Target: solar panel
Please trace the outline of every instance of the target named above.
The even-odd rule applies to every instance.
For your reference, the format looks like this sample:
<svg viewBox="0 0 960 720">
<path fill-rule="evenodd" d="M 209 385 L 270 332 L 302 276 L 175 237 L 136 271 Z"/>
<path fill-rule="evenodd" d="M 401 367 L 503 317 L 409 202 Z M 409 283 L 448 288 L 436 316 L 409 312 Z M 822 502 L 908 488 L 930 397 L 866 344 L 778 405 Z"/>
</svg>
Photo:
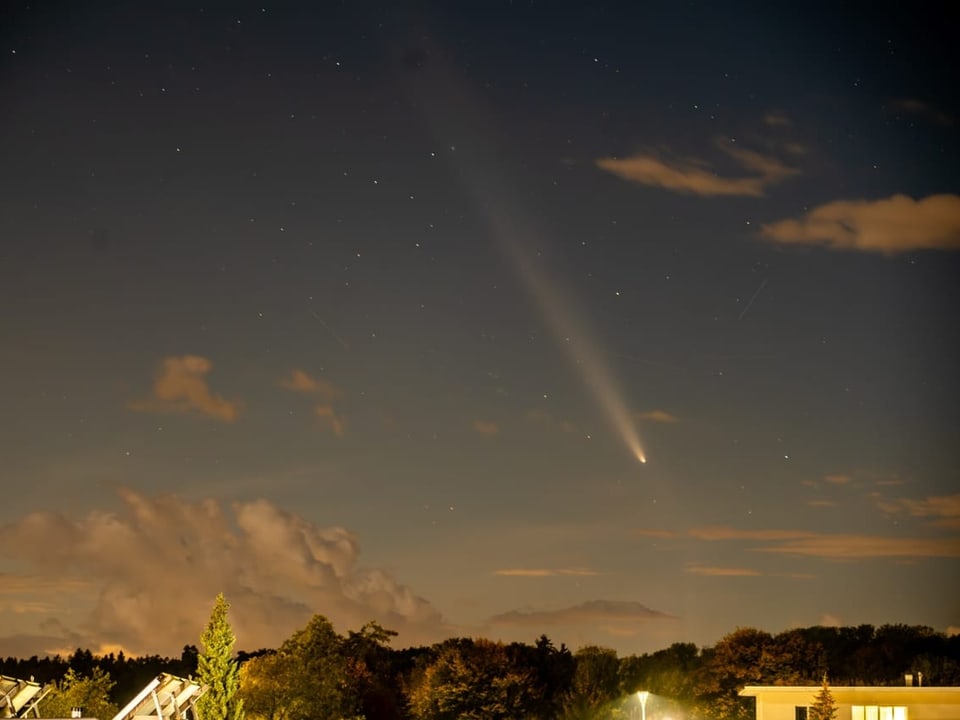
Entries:
<svg viewBox="0 0 960 720">
<path fill-rule="evenodd" d="M 35 707 L 40 698 L 42 687 L 39 683 L 22 680 L 6 676 L 0 676 L 0 717 L 6 718 L 15 717 L 25 717 L 28 712 Z"/>
<path fill-rule="evenodd" d="M 202 695 L 206 688 L 194 681 L 163 673 L 152 680 L 125 706 L 114 716 L 113 720 L 199 720 L 193 704 Z"/>
</svg>

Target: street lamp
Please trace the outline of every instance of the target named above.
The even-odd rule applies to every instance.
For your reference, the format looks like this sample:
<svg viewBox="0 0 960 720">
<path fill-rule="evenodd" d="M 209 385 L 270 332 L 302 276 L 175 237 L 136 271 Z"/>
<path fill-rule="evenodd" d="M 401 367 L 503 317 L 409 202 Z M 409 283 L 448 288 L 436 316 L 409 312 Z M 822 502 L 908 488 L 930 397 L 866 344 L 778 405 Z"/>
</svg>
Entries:
<svg viewBox="0 0 960 720">
<path fill-rule="evenodd" d="M 645 709 L 646 702 L 649 695 L 649 691 L 638 691 L 637 694 L 641 709 L 641 720 L 646 720 Z"/>
</svg>

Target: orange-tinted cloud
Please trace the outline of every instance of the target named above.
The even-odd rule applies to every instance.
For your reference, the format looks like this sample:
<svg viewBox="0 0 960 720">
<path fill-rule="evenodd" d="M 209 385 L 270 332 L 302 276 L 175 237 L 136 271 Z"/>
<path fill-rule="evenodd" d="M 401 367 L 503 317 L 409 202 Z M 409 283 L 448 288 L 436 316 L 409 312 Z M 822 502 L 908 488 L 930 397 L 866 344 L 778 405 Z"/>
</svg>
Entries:
<svg viewBox="0 0 960 720">
<path fill-rule="evenodd" d="M 299 369 L 293 369 L 280 383 L 283 388 L 298 392 L 309 394 L 317 394 L 329 402 L 342 397 L 344 391 L 328 381 L 315 378 L 304 371 Z"/>
<path fill-rule="evenodd" d="M 790 118 L 785 113 L 778 111 L 772 111 L 765 114 L 763 120 L 766 125 L 773 127 L 788 127 L 793 124 Z"/>
<path fill-rule="evenodd" d="M 881 509 L 893 513 L 903 512 L 911 516 L 931 519 L 933 526 L 960 529 L 960 493 L 949 496 L 933 496 L 917 500 L 905 498 L 880 503 Z"/>
<path fill-rule="evenodd" d="M 494 421 L 487 421 L 478 419 L 473 422 L 473 429 L 478 433 L 482 435 L 489 436 L 497 435 L 500 431 L 499 425 Z"/>
<path fill-rule="evenodd" d="M 953 125 L 955 121 L 951 115 L 936 108 L 928 103 L 912 98 L 904 98 L 892 101 L 891 105 L 894 109 L 920 116 L 925 119 L 936 124 L 946 126 Z"/>
<path fill-rule="evenodd" d="M 704 196 L 737 196 L 762 197 L 768 187 L 798 173 L 797 169 L 786 166 L 777 158 L 725 143 L 719 143 L 718 147 L 751 175 L 734 177 L 720 175 L 702 160 L 666 161 L 652 155 L 640 154 L 625 158 L 602 158 L 596 161 L 597 166 L 626 180 L 646 185 L 655 186 L 680 193 Z"/>
<path fill-rule="evenodd" d="M 811 534 L 804 531 L 782 530 L 740 530 L 726 526 L 706 526 L 689 530 L 689 534 L 695 538 L 712 541 L 725 540 L 786 540 Z"/>
<path fill-rule="evenodd" d="M 829 474 L 824 476 L 824 481 L 831 484 L 840 485 L 845 485 L 850 483 L 851 479 L 850 475 L 840 474 Z"/>
<path fill-rule="evenodd" d="M 317 405 L 314 409 L 315 415 L 321 419 L 321 426 L 325 429 L 330 430 L 337 438 L 342 438 L 345 432 L 345 421 L 336 412 L 332 406 L 328 405 Z"/>
<path fill-rule="evenodd" d="M 830 559 L 880 558 L 960 557 L 960 538 L 920 538 L 818 533 L 810 531 L 765 529 L 761 530 L 740 530 L 728 527 L 715 526 L 691 529 L 690 536 L 709 541 L 740 540 L 767 542 L 775 540 L 776 544 L 753 548 L 754 551 L 812 556 Z"/>
<path fill-rule="evenodd" d="M 811 507 L 835 507 L 837 503 L 835 501 L 822 499 L 811 499 L 813 500 L 808 500 L 806 504 Z"/>
<path fill-rule="evenodd" d="M 504 569 L 496 570 L 492 573 L 497 576 L 514 577 L 530 577 L 539 578 L 544 577 L 567 576 L 586 577 L 600 574 L 592 569 L 584 568 L 515 568 L 513 569 Z"/>
<path fill-rule="evenodd" d="M 684 568 L 685 572 L 699 575 L 715 577 L 752 577 L 763 575 L 760 571 L 747 568 L 725 567 L 717 567 L 697 565 L 689 565 Z"/>
<path fill-rule="evenodd" d="M 650 411 L 636 413 L 635 417 L 639 420 L 668 424 L 673 424 L 679 422 L 679 418 L 665 411 L 659 409 L 655 409 Z"/>
<path fill-rule="evenodd" d="M 851 250 L 889 254 L 925 249 L 952 250 L 960 249 L 960 195 L 940 194 L 916 200 L 905 195 L 895 195 L 885 199 L 873 201 L 836 201 L 814 208 L 798 219 L 789 219 L 764 225 L 761 230 L 761 236 L 773 242 L 784 244 L 818 245 L 837 250 Z"/>
<path fill-rule="evenodd" d="M 313 408 L 314 415 L 321 420 L 320 426 L 323 430 L 332 432 L 338 438 L 343 437 L 345 432 L 346 424 L 342 416 L 338 414 L 333 405 L 334 401 L 342 397 L 344 393 L 342 389 L 327 380 L 316 378 L 301 369 L 293 369 L 280 382 L 281 387 L 296 392 L 315 396 L 322 401 Z"/>
<path fill-rule="evenodd" d="M 89 612 L 67 611 L 43 624 L 45 637 L 0 638 L 0 647 L 20 649 L 24 657 L 44 649 L 122 646 L 126 652 L 173 654 L 192 638 L 198 637 L 217 593 L 222 591 L 231 602 L 231 621 L 241 647 L 275 647 L 320 609 L 338 627 L 357 627 L 372 619 L 400 632 L 406 643 L 433 642 L 451 634 L 437 609 L 387 572 L 362 562 L 358 538 L 342 527 L 323 527 L 263 500 L 222 504 L 213 500 L 192 501 L 175 496 L 150 497 L 122 488 L 118 492 L 122 502 L 117 510 L 82 513 L 33 512 L 0 526 L 0 560 L 22 567 L 30 576 L 14 585 L 31 593 L 29 600 L 62 606 L 65 591 L 76 606 L 76 592 L 83 592 Z M 83 577 L 83 584 L 63 582 L 64 577 Z"/>
<path fill-rule="evenodd" d="M 228 400 L 212 393 L 205 378 L 212 368 L 212 362 L 205 357 L 192 355 L 165 357 L 155 377 L 152 398 L 131 402 L 128 407 L 133 410 L 149 412 L 167 412 L 186 413 L 195 412 L 230 423 L 236 421 L 241 412 L 242 404 L 239 400 Z"/>
</svg>

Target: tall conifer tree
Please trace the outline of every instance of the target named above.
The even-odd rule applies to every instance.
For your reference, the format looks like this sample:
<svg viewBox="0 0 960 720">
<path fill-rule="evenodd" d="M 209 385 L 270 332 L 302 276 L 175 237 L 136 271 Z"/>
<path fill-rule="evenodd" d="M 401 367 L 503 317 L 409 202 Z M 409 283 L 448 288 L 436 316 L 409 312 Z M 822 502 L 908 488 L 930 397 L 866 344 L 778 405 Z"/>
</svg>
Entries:
<svg viewBox="0 0 960 720">
<path fill-rule="evenodd" d="M 830 690 L 826 674 L 824 674 L 821 689 L 815 698 L 814 703 L 810 708 L 808 715 L 808 720 L 835 720 L 838 712 L 837 706 Z"/>
<path fill-rule="evenodd" d="M 200 638 L 202 650 L 198 658 L 198 681 L 207 688 L 196 704 L 199 720 L 243 720 L 244 716 L 242 701 L 237 695 L 239 687 L 239 664 L 233 657 L 233 647 L 236 639 L 227 617 L 229 605 L 221 592 L 217 597 L 208 623 Z"/>
</svg>

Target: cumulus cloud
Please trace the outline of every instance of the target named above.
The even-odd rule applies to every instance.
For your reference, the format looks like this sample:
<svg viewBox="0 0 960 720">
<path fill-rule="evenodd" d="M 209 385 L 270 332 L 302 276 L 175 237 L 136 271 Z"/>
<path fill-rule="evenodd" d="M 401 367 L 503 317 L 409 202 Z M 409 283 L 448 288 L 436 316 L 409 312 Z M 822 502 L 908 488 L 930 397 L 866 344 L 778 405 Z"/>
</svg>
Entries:
<svg viewBox="0 0 960 720">
<path fill-rule="evenodd" d="M 960 538 L 953 537 L 937 538 L 919 538 L 820 533 L 810 531 L 769 529 L 761 530 L 742 530 L 721 526 L 690 529 L 690 535 L 699 539 L 711 541 L 739 540 L 777 543 L 751 548 L 756 551 L 763 552 L 811 556 L 829 559 L 891 558 L 945 558 L 960 557 Z"/>
<path fill-rule="evenodd" d="M 625 180 L 666 189 L 674 192 L 704 196 L 734 196 L 763 197 L 767 188 L 799 173 L 797 169 L 786 166 L 776 157 L 721 142 L 717 146 L 748 174 L 740 176 L 726 176 L 720 174 L 704 161 L 698 159 L 679 161 L 667 161 L 653 155 L 639 154 L 624 158 L 601 158 L 596 161 L 597 166 Z"/>
<path fill-rule="evenodd" d="M 153 388 L 153 397 L 129 403 L 130 409 L 148 412 L 171 412 L 186 413 L 195 412 L 230 423 L 235 421 L 240 415 L 242 404 L 237 400 L 227 400 L 211 392 L 206 377 L 212 369 L 212 362 L 206 357 L 191 355 L 165 357 L 156 375 Z"/>
<path fill-rule="evenodd" d="M 497 435 L 500 431 L 499 425 L 494 421 L 489 421 L 478 419 L 473 422 L 473 429 L 478 433 L 482 435 L 489 436 Z"/>
<path fill-rule="evenodd" d="M 899 194 L 880 200 L 840 200 L 816 207 L 797 219 L 788 219 L 761 226 L 761 237 L 780 244 L 818 245 L 837 250 L 850 250 L 891 254 L 927 249 L 942 250 L 960 250 L 960 195 L 946 194 L 933 195 L 917 200 L 905 195 Z"/>
<path fill-rule="evenodd" d="M 697 565 L 687 565 L 684 569 L 685 572 L 704 576 L 717 577 L 751 577 L 763 575 L 761 572 L 753 569 L 733 567 L 720 567 Z"/>
<path fill-rule="evenodd" d="M 650 411 L 642 412 L 637 413 L 635 417 L 639 420 L 646 421 L 668 424 L 673 424 L 679 422 L 679 418 L 661 409 L 655 409 Z"/>
<path fill-rule="evenodd" d="M 516 577 L 536 577 L 534 578 L 561 576 L 573 576 L 578 577 L 595 576 L 600 574 L 592 569 L 584 568 L 565 568 L 537 569 L 517 568 L 515 569 L 502 569 L 496 570 L 492 573 L 497 576 Z"/>
<path fill-rule="evenodd" d="M 516 610 L 494 616 L 490 621 L 496 625 L 528 626 L 534 628 L 554 625 L 577 624 L 637 623 L 648 621 L 675 620 L 675 617 L 649 608 L 639 602 L 595 600 L 586 602 L 575 606 L 554 610 Z"/>
<path fill-rule="evenodd" d="M 116 513 L 93 511 L 77 518 L 51 512 L 37 512 L 0 527 L 0 555 L 29 570 L 31 578 L 20 580 L 22 586 L 33 588 L 32 597 L 64 608 L 61 619 L 47 621 L 41 645 L 32 651 L 45 652 L 57 638 L 61 645 L 90 647 L 121 646 L 128 652 L 172 654 L 198 637 L 217 593 L 223 591 L 232 604 L 231 617 L 241 648 L 275 647 L 316 613 L 325 614 L 342 633 L 373 619 L 398 631 L 407 642 L 431 642 L 445 635 L 445 625 L 437 609 L 384 571 L 360 567 L 357 537 L 341 527 L 323 528 L 263 500 L 235 503 L 227 508 L 212 500 L 191 502 L 176 496 L 150 497 L 121 488 L 122 509 Z M 84 599 L 90 609 L 80 618 L 70 613 L 57 584 L 59 578 L 81 578 L 94 589 Z"/>
</svg>

